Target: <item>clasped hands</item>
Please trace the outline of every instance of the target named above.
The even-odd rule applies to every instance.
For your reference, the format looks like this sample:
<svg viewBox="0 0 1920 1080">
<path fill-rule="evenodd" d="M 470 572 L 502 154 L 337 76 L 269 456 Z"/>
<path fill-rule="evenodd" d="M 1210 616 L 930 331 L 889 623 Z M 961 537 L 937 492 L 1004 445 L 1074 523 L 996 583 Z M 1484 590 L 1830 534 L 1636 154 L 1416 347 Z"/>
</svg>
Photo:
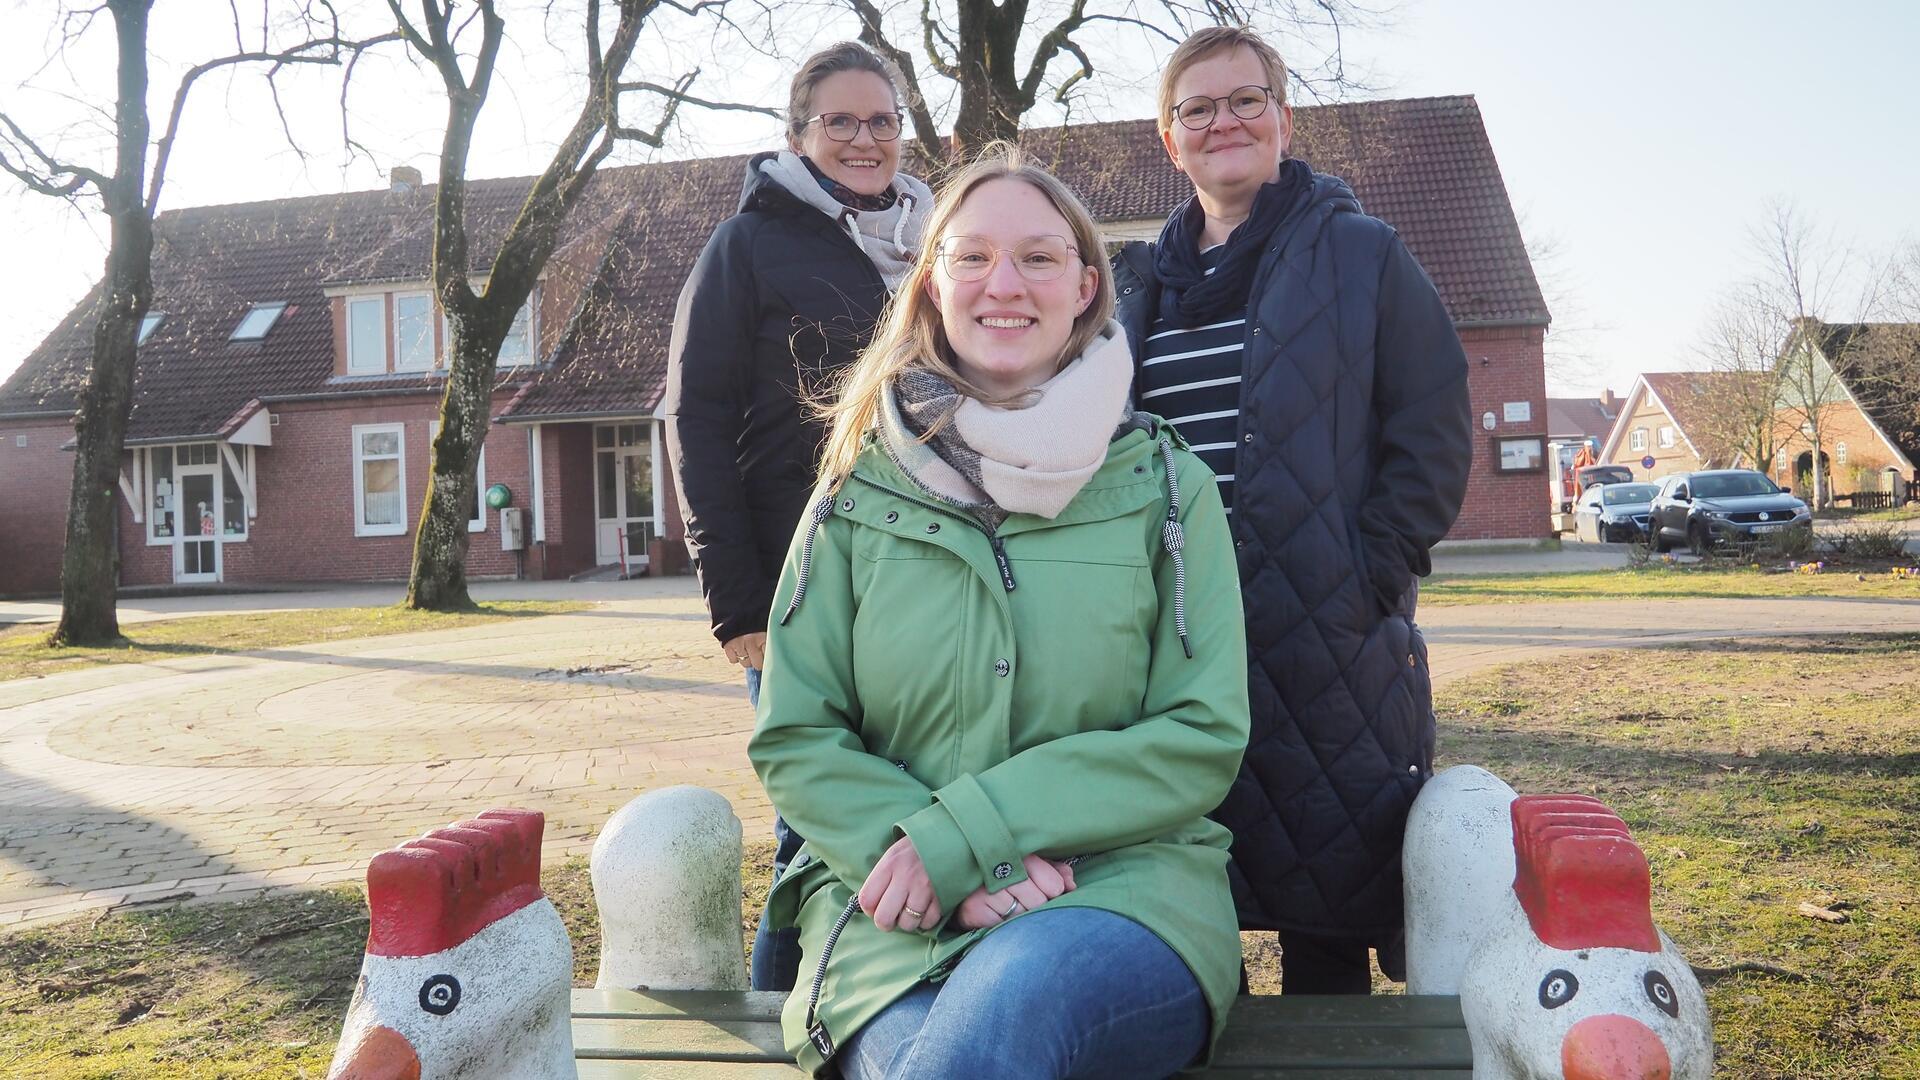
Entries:
<svg viewBox="0 0 1920 1080">
<path fill-rule="evenodd" d="M 902 837 L 889 846 L 857 893 L 860 906 L 881 930 L 928 930 L 940 923 L 943 912 L 928 873 L 909 837 Z M 982 885 L 962 900 L 954 917 L 958 927 L 969 930 L 993 926 L 1024 911 L 1037 909 L 1047 902 L 1076 888 L 1071 865 L 1030 854 L 1023 858 L 1027 879 L 990 894 Z"/>
</svg>

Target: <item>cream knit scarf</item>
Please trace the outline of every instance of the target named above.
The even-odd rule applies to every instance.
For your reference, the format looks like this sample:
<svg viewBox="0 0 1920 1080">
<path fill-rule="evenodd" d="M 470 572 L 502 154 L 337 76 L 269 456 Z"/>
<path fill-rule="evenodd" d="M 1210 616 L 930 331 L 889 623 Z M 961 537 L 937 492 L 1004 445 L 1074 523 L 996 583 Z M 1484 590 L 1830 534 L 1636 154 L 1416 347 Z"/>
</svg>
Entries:
<svg viewBox="0 0 1920 1080">
<path fill-rule="evenodd" d="M 947 381 L 922 369 L 908 369 L 886 388 L 880 435 L 892 459 L 927 492 L 979 514 L 995 525 L 1010 513 L 1028 513 L 1051 519 L 1066 507 L 1104 461 L 1110 441 L 1125 419 L 1133 368 L 1130 349 L 1120 324 L 1110 320 L 1086 350 L 1036 390 L 1034 401 L 1024 407 L 998 408 L 960 395 Z M 923 434 L 950 411 L 953 418 L 928 440 Z"/>
</svg>

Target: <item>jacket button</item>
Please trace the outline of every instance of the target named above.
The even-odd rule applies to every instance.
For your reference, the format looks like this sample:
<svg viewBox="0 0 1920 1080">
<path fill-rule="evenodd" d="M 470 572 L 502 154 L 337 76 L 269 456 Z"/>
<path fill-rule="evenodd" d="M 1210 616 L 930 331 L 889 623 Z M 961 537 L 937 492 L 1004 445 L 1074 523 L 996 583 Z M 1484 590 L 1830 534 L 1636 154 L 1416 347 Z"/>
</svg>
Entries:
<svg viewBox="0 0 1920 1080">
<path fill-rule="evenodd" d="M 851 512 L 854 508 L 855 504 L 852 499 L 847 499 L 842 502 L 841 507 L 842 512 Z"/>
<path fill-rule="evenodd" d="M 1258 336 L 1262 330 L 1256 326 L 1251 332 L 1252 336 Z"/>
<path fill-rule="evenodd" d="M 888 511 L 884 518 L 885 522 L 890 524 L 897 522 L 899 515 L 897 511 Z"/>
<path fill-rule="evenodd" d="M 1122 290 L 1124 296 L 1125 295 L 1130 294 L 1134 291 L 1134 287 L 1127 287 Z"/>
<path fill-rule="evenodd" d="M 926 533 L 933 534 L 939 532 L 941 526 L 937 523 L 929 523 L 926 527 Z"/>
<path fill-rule="evenodd" d="M 996 675 L 1003 678 L 1009 675 L 1011 669 L 1009 661 L 1005 658 L 1001 658 L 996 660 L 994 667 Z"/>
<path fill-rule="evenodd" d="M 1250 432 L 1243 435 L 1243 442 L 1247 444 L 1252 444 L 1254 441 L 1254 435 Z"/>
<path fill-rule="evenodd" d="M 1420 770 L 1418 765 L 1410 765 L 1408 770 L 1410 775 L 1419 775 Z"/>
<path fill-rule="evenodd" d="M 1409 653 L 1407 659 L 1407 661 L 1410 667 L 1416 667 L 1417 663 L 1414 654 Z"/>
<path fill-rule="evenodd" d="M 1003 880 L 1011 876 L 1013 869 L 1011 864 L 1007 862 L 1001 862 L 994 867 L 992 872 L 995 879 L 999 880 Z"/>
<path fill-rule="evenodd" d="M 1235 539 L 1235 548 L 1244 548 L 1247 542 L 1243 539 Z"/>
</svg>

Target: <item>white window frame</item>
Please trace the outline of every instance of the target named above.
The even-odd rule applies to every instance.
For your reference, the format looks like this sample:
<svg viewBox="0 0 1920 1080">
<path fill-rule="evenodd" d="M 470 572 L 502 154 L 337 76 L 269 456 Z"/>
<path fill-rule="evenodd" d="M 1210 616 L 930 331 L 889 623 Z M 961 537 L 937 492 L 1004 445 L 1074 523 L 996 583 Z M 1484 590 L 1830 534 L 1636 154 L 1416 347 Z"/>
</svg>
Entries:
<svg viewBox="0 0 1920 1080">
<path fill-rule="evenodd" d="M 523 336 L 525 343 L 524 359 L 508 363 L 503 354 L 499 360 L 499 365 L 503 367 L 520 367 L 533 365 L 539 361 L 538 348 L 538 307 L 539 289 L 537 285 L 515 316 L 515 322 L 519 321 L 523 313 L 526 317 L 526 321 Z M 506 342 L 514 336 L 510 327 L 508 336 L 502 341 L 502 353 L 504 353 Z"/>
<path fill-rule="evenodd" d="M 235 327 L 229 338 L 230 341 L 255 341 L 262 340 L 269 335 L 289 305 L 283 301 L 254 303 Z M 258 317 L 263 317 L 263 321 L 256 332 L 242 334 L 249 324 Z"/>
<path fill-rule="evenodd" d="M 343 323 L 346 340 L 348 374 L 384 374 L 388 367 L 388 336 L 385 329 L 386 307 L 386 294 L 347 297 Z M 357 305 L 370 305 L 376 308 L 380 322 L 380 331 L 375 339 L 381 343 L 378 356 L 369 358 L 359 355 L 355 349 L 354 310 Z"/>
<path fill-rule="evenodd" d="M 165 320 L 166 313 L 161 311 L 150 311 L 143 316 L 142 322 L 137 334 L 136 346 L 144 345 L 146 342 Z"/>
<path fill-rule="evenodd" d="M 1648 443 L 1648 430 L 1643 427 L 1631 429 L 1629 433 L 1629 449 L 1635 451 L 1646 451 Z"/>
<path fill-rule="evenodd" d="M 1671 425 L 1662 425 L 1658 431 L 1658 444 L 1662 449 L 1674 447 L 1676 443 L 1675 430 Z"/>
<path fill-rule="evenodd" d="M 403 535 L 408 532 L 405 432 L 404 423 L 359 424 L 352 427 L 352 447 L 354 532 L 357 537 Z M 400 515 L 397 524 L 366 524 L 365 483 L 364 465 L 369 461 L 387 460 L 385 456 L 366 457 L 363 452 L 364 435 L 391 432 L 398 436 L 397 453 Z"/>
<path fill-rule="evenodd" d="M 475 481 L 477 517 L 468 519 L 468 531 L 473 533 L 484 532 L 487 527 L 487 507 L 485 499 L 486 485 L 486 465 L 485 458 L 486 448 L 483 441 L 479 449 Z M 429 442 L 430 454 L 442 426 L 439 420 L 429 422 Z"/>
<path fill-rule="evenodd" d="M 1834 463 L 1839 464 L 1846 464 L 1848 460 L 1848 444 L 1844 441 L 1838 441 L 1835 445 Z"/>
<path fill-rule="evenodd" d="M 435 346 L 435 307 L 431 293 L 424 291 L 405 291 L 391 294 L 393 316 L 392 338 L 389 344 L 392 360 L 392 369 L 396 372 L 427 372 L 437 366 L 437 350 Z M 426 356 L 423 363 L 408 364 L 403 361 L 405 356 L 401 335 L 402 320 L 400 306 L 402 301 L 425 300 L 427 307 L 427 315 L 425 320 Z"/>
</svg>

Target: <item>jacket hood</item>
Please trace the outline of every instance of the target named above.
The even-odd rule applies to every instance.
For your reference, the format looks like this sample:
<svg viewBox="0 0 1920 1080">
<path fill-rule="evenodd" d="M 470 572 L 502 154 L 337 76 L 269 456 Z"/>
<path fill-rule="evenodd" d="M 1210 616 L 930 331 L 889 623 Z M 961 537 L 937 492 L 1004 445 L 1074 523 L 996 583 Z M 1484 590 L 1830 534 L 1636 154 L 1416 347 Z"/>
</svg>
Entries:
<svg viewBox="0 0 1920 1080">
<path fill-rule="evenodd" d="M 763 163 L 777 159 L 779 151 L 768 151 L 753 155 L 747 163 L 737 211 L 743 213 L 754 210 L 794 213 L 811 208 L 761 168 Z"/>
</svg>

